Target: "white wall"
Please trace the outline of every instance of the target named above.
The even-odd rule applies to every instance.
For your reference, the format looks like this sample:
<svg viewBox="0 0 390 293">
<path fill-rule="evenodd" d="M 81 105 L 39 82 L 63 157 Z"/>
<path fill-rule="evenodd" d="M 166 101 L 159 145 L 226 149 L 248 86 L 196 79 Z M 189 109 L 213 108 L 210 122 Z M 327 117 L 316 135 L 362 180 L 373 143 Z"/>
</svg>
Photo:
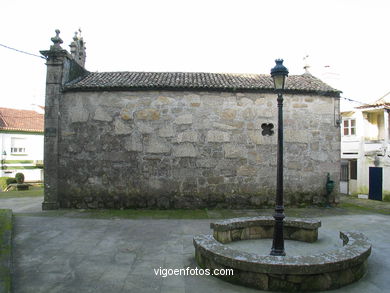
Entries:
<svg viewBox="0 0 390 293">
<path fill-rule="evenodd" d="M 9 163 L 9 161 L 43 161 L 44 139 L 43 134 L 30 134 L 8 133 L 0 133 L 0 146 L 1 150 L 0 154 L 2 162 L 8 161 L 6 165 L 8 169 L 0 171 L 0 177 L 14 177 L 16 173 L 20 172 L 24 174 L 26 181 L 34 181 L 43 179 L 42 173 L 42 169 L 37 168 L 35 169 L 14 169 L 11 167 L 20 167 L 35 166 L 34 162 L 24 163 L 17 162 Z M 26 150 L 23 155 L 18 155 L 11 153 L 11 144 L 12 138 L 21 138 L 25 139 L 25 144 Z M 5 151 L 6 155 L 3 155 Z M 0 165 L 3 166 L 3 163 Z"/>
<path fill-rule="evenodd" d="M 377 158 L 379 164 L 378 166 L 383 168 L 383 191 L 390 191 L 390 180 L 386 180 L 390 177 L 390 145 L 386 134 L 389 132 L 388 127 L 388 114 L 383 113 L 383 110 L 377 110 L 369 113 L 359 110 L 354 110 L 357 112 L 348 112 L 342 113 L 343 118 L 348 119 L 356 119 L 356 136 L 341 136 L 341 159 L 357 159 L 357 180 L 350 180 L 349 185 L 349 193 L 360 192 L 369 188 L 369 167 L 374 167 L 375 153 L 382 153 L 383 155 Z M 377 140 L 380 139 L 384 141 L 377 142 L 367 141 L 368 138 Z M 343 134 L 343 123 L 341 126 L 341 134 Z M 379 128 L 377 123 L 380 123 Z"/>
</svg>

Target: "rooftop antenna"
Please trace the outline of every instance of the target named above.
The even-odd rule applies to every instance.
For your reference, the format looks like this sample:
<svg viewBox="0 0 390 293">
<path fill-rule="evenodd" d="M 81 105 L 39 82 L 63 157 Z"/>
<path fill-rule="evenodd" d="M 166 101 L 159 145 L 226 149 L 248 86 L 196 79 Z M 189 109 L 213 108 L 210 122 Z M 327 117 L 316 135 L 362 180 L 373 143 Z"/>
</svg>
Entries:
<svg viewBox="0 0 390 293">
<path fill-rule="evenodd" d="M 309 61 L 309 56 L 307 53 L 303 58 L 304 63 L 304 67 L 303 67 L 305 71 L 305 73 L 310 74 L 309 69 L 310 68 Z"/>
</svg>

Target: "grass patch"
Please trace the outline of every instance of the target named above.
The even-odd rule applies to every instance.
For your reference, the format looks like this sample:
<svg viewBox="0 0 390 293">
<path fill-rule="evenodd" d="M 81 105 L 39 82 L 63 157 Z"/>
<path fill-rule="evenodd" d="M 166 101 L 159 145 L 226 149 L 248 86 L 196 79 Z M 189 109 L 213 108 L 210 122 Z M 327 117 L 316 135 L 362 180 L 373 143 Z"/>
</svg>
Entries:
<svg viewBox="0 0 390 293">
<path fill-rule="evenodd" d="M 0 292 L 11 292 L 11 274 L 10 270 L 11 260 L 11 245 L 12 223 L 12 210 L 0 210 Z"/>
<path fill-rule="evenodd" d="M 357 212 L 370 214 L 374 213 L 378 213 L 388 215 L 390 215 L 390 209 L 384 207 L 376 206 L 372 206 L 361 203 L 355 202 L 357 203 L 351 202 L 343 202 L 339 204 L 339 208 L 347 209 L 351 211 Z"/>
<path fill-rule="evenodd" d="M 130 210 L 80 210 L 79 212 L 81 216 L 89 218 L 108 219 L 116 218 L 131 219 L 195 219 L 208 219 L 207 211 L 199 209 L 193 210 L 144 210 L 132 209 Z"/>
<path fill-rule="evenodd" d="M 220 209 L 196 209 L 192 210 L 186 209 L 164 210 L 142 209 L 126 209 L 122 210 L 106 209 L 99 209 L 95 210 L 85 209 L 61 209 L 29 213 L 16 213 L 16 216 L 63 217 L 73 218 L 96 219 L 169 219 L 186 220 L 207 219 L 211 220 L 244 217 L 271 216 L 275 213 L 273 209 L 250 209 L 242 210 Z M 346 203 L 341 206 L 328 208 L 315 207 L 301 208 L 286 208 L 285 213 L 286 217 L 300 217 L 305 218 L 333 216 L 352 214 L 361 214 L 378 213 L 378 210 L 364 208 L 352 204 Z M 380 213 L 389 214 L 385 209 Z"/>
<path fill-rule="evenodd" d="M 17 216 L 36 216 L 59 217 L 86 218 L 95 219 L 184 219 L 222 219 L 246 216 L 271 215 L 272 212 L 264 210 L 242 210 L 214 209 L 211 210 L 207 209 L 177 209 L 167 210 L 145 209 L 126 209 L 122 210 L 106 209 L 99 209 L 95 210 L 87 209 L 61 209 L 57 210 L 44 211 L 37 213 L 17 213 Z"/>
<path fill-rule="evenodd" d="M 207 219 L 209 218 L 206 210 L 199 209 L 195 210 L 160 210 L 138 209 L 113 210 L 107 209 L 91 210 L 77 209 L 61 209 L 57 210 L 44 211 L 37 213 L 17 213 L 17 216 L 36 216 L 59 217 L 84 218 L 91 219 Z"/>
<path fill-rule="evenodd" d="M 390 191 L 385 190 L 384 192 L 383 190 L 383 199 L 381 199 L 385 202 L 390 202 Z"/>
<path fill-rule="evenodd" d="M 44 190 L 42 186 L 30 186 L 29 190 L 20 191 L 16 191 L 0 192 L 0 198 L 6 198 L 25 197 L 38 197 L 43 196 Z"/>
<path fill-rule="evenodd" d="M 147 209 L 126 209 L 122 210 L 108 209 L 64 209 L 45 211 L 30 213 L 15 213 L 19 216 L 33 216 L 56 217 L 84 218 L 97 219 L 224 219 L 241 217 L 272 216 L 274 212 L 273 208 L 236 210 L 228 209 L 206 209 L 196 209 L 192 210 L 186 209 L 173 209 L 169 210 Z M 381 214 L 390 215 L 390 204 L 386 202 L 359 199 L 348 196 L 341 196 L 339 204 L 335 207 L 327 207 L 309 206 L 302 208 L 295 208 L 285 207 L 285 215 L 288 217 L 302 217 L 304 218 L 359 214 L 373 214 L 377 213 Z M 43 196 L 43 188 L 35 185 L 31 190 L 25 191 L 18 191 L 4 192 L 0 193 L 0 198 L 11 197 L 26 197 Z"/>
</svg>

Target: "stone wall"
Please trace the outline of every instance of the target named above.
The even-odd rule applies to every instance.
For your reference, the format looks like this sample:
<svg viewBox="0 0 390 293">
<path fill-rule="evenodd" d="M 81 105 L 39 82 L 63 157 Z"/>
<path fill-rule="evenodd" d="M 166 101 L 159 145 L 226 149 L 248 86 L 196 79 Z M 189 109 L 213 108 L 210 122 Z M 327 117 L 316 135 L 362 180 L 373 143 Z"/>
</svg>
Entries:
<svg viewBox="0 0 390 293">
<path fill-rule="evenodd" d="M 277 110 L 275 93 L 247 93 L 184 91 L 104 91 L 98 92 L 65 92 L 60 101 L 58 179 L 58 197 L 61 207 L 94 208 L 102 207 L 115 208 L 146 207 L 171 208 L 190 208 L 213 207 L 254 208 L 274 205 L 276 177 Z M 285 201 L 286 205 L 298 205 L 304 203 L 321 203 L 325 201 L 326 173 L 330 173 L 336 189 L 332 194 L 337 194 L 340 163 L 340 131 L 334 124 L 335 101 L 333 97 L 301 95 L 285 95 L 284 111 L 285 137 L 284 157 L 285 171 L 284 181 Z M 262 135 L 262 123 L 274 125 L 274 135 Z"/>
</svg>

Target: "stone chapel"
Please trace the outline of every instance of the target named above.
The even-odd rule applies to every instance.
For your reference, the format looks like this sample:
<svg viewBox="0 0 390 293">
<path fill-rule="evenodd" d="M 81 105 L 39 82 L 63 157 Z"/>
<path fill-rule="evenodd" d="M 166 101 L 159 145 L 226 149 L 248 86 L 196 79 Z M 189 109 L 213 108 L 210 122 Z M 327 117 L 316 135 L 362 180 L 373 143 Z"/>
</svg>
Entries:
<svg viewBox="0 0 390 293">
<path fill-rule="evenodd" d="M 247 74 L 175 72 L 89 72 L 85 67 L 86 56 L 85 43 L 79 32 L 75 36 L 69 52 L 61 47 L 62 41 L 57 30 L 51 48 L 40 53 L 47 58 L 47 71 L 45 113 L 45 193 L 43 209 L 74 208 L 257 208 L 274 205 L 276 182 L 277 104 L 270 74 Z M 330 200 L 337 201 L 340 161 L 339 97 L 340 92 L 308 73 L 289 76 L 284 96 L 284 192 L 286 205 L 319 204 L 327 201 L 325 188 L 328 172 L 336 184 Z"/>
</svg>

